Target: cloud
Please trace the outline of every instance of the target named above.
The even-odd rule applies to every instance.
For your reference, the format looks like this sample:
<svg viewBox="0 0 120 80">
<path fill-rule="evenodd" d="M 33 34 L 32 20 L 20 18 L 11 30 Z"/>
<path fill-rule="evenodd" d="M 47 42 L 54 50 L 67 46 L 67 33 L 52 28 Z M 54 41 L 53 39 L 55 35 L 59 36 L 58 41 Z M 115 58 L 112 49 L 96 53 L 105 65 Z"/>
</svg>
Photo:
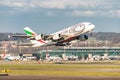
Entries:
<svg viewBox="0 0 120 80">
<path fill-rule="evenodd" d="M 75 9 L 88 8 L 95 8 L 97 6 L 101 5 L 102 1 L 101 3 L 101 0 L 32 0 L 31 3 L 33 6 L 34 4 L 34 7 L 48 8 L 61 9 Z"/>
<path fill-rule="evenodd" d="M 111 10 L 107 12 L 106 15 L 108 14 L 112 17 L 120 17 L 120 10 Z"/>
<path fill-rule="evenodd" d="M 119 6 L 120 4 L 119 5 L 119 0 L 113 0 L 115 1 L 111 0 L 1 0 L 0 2 L 0 6 L 7 6 L 12 7 L 27 8 L 45 8 L 60 9 L 97 9 L 95 8 L 103 9 L 107 9 L 117 7 L 115 8 L 120 8 Z"/>
<path fill-rule="evenodd" d="M 118 0 L 113 0 L 115 1 L 111 0 L 1 0 L 0 2 L 0 6 L 8 7 L 12 8 L 8 11 L 10 12 L 15 13 L 20 13 L 34 11 L 36 8 L 36 12 L 37 10 L 38 12 L 42 9 L 46 9 L 48 10 L 43 10 L 43 14 L 44 13 L 48 16 L 53 16 L 59 14 L 73 16 L 84 16 L 89 17 L 94 16 L 98 16 L 99 13 L 99 16 L 114 17 L 120 17 L 120 1 Z M 60 11 L 58 13 L 58 10 L 62 10 Z M 1 10 L 0 13 L 3 13 Z M 7 14 L 9 12 L 7 11 L 6 11 Z"/>
<path fill-rule="evenodd" d="M 13 1 L 9 0 L 1 0 L 0 2 L 0 6 L 4 6 L 15 7 L 22 7 L 20 8 L 25 7 L 26 7 L 27 3 L 22 0 L 11 0 Z"/>
<path fill-rule="evenodd" d="M 88 17 L 93 16 L 96 14 L 94 11 L 83 11 L 79 10 L 81 11 L 76 10 L 74 11 L 65 13 L 67 14 L 65 15 L 77 16 L 84 16 Z"/>
<path fill-rule="evenodd" d="M 95 16 L 98 16 L 99 13 L 100 18 L 102 16 L 107 17 L 109 17 L 114 18 L 112 17 L 116 18 L 120 18 L 120 10 L 105 10 L 107 11 L 103 10 L 104 11 L 100 10 L 98 11 L 93 11 L 95 12 Z"/>
<path fill-rule="evenodd" d="M 22 7 L 26 8 L 24 7 L 29 8 L 27 7 L 32 8 L 38 7 L 41 8 L 47 8 L 62 9 L 72 9 L 70 8 L 74 9 L 78 8 L 77 9 L 81 8 L 79 9 L 84 8 L 82 9 L 87 8 L 92 8 L 101 7 L 105 5 L 107 5 L 106 8 L 108 6 L 109 7 L 113 5 L 117 3 L 114 2 L 114 4 L 110 2 L 112 1 L 111 0 L 107 1 L 103 0 L 1 0 L 0 3 L 0 5 L 14 7 Z"/>
<path fill-rule="evenodd" d="M 102 16 L 107 17 L 112 17 L 110 18 L 114 17 L 119 18 L 120 16 L 120 10 L 110 10 L 106 11 L 102 10 L 74 10 L 70 12 L 66 12 L 66 15 L 74 16 L 78 16 L 91 17 L 104 17 Z"/>
</svg>

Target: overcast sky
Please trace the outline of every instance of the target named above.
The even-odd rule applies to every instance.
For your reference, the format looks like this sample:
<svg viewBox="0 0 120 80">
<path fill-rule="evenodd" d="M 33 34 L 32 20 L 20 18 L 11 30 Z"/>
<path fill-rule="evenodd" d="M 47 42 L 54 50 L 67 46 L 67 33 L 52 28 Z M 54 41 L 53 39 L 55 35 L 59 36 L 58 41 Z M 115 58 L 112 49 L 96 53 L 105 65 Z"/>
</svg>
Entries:
<svg viewBox="0 0 120 80">
<path fill-rule="evenodd" d="M 55 32 L 59 30 L 63 29 L 72 25 L 83 22 L 90 22 L 96 25 L 94 32 L 116 32 L 120 33 L 120 0 L 0 0 L 0 32 L 23 32 L 23 28 L 27 26 L 28 26 L 36 32 L 39 33 L 50 33 Z"/>
</svg>

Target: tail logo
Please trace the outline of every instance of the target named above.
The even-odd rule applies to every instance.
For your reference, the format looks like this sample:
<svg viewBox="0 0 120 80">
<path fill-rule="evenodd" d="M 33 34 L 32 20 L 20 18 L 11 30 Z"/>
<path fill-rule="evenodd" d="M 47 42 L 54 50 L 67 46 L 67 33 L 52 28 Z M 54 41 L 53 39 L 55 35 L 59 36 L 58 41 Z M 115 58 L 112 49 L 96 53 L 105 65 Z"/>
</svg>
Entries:
<svg viewBox="0 0 120 80">
<path fill-rule="evenodd" d="M 25 27 L 24 30 L 25 33 L 30 36 L 36 36 L 36 33 L 29 28 L 30 27 Z"/>
</svg>

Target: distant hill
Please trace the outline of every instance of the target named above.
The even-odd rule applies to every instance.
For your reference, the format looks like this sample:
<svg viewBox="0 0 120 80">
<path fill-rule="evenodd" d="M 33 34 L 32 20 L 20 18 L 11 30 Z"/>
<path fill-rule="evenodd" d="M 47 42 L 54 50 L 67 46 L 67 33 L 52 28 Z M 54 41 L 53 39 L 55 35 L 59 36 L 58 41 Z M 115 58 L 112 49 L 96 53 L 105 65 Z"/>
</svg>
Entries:
<svg viewBox="0 0 120 80">
<path fill-rule="evenodd" d="M 105 41 L 106 40 L 114 42 L 112 43 L 116 43 L 120 42 L 120 33 L 107 32 L 98 32 L 96 33 L 92 33 L 94 34 L 90 37 L 95 37 L 97 41 L 98 40 Z"/>
</svg>

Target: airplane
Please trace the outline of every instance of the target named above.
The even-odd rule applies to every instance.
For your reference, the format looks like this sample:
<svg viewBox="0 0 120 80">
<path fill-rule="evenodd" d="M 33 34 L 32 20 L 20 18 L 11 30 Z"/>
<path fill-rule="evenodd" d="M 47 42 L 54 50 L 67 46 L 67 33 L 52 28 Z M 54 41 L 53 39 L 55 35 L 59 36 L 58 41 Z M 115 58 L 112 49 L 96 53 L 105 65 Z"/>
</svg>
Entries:
<svg viewBox="0 0 120 80">
<path fill-rule="evenodd" d="M 20 60 L 20 56 L 6 56 L 5 59 L 10 61 L 19 60 Z"/>
<path fill-rule="evenodd" d="M 9 60 L 9 61 L 18 60 L 20 59 L 20 56 L 12 56 L 9 54 L 4 53 L 0 55 L 2 59 Z"/>
<path fill-rule="evenodd" d="M 59 31 L 52 34 L 47 35 L 45 34 L 37 34 L 32 30 L 28 27 L 25 27 L 24 29 L 24 33 L 25 31 L 26 35 L 12 35 L 12 37 L 21 37 L 29 39 L 31 42 L 31 43 L 18 44 L 18 46 L 30 46 L 34 47 L 47 46 L 49 45 L 62 46 L 70 45 L 70 42 L 74 40 L 77 40 L 84 41 L 88 39 L 88 35 L 85 33 L 89 33 L 92 32 L 95 27 L 95 25 L 89 22 L 82 22 L 84 23 L 80 23 L 69 27 L 65 29 Z"/>
</svg>

